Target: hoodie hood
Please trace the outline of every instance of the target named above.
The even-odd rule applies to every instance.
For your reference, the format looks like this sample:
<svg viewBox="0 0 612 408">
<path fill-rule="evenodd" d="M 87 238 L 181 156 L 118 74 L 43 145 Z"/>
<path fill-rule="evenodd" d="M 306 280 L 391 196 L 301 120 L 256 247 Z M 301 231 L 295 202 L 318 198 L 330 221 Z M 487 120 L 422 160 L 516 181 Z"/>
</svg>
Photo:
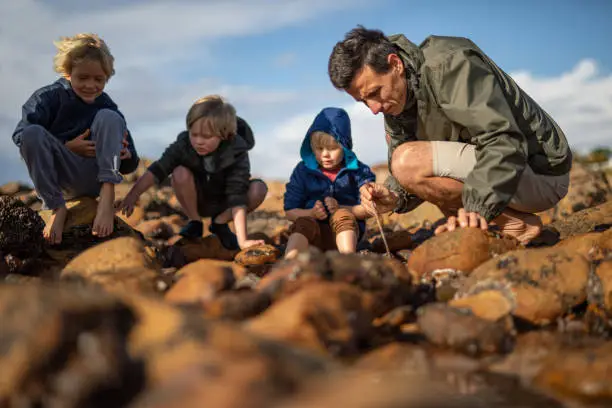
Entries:
<svg viewBox="0 0 612 408">
<path fill-rule="evenodd" d="M 352 169 L 358 169 L 358 163 L 357 158 L 352 149 L 351 123 L 348 114 L 344 109 L 332 107 L 326 107 L 315 118 L 307 132 L 303 140 L 300 151 L 301 158 L 307 167 L 314 170 L 318 169 L 319 165 L 313 152 L 311 146 L 311 136 L 313 132 L 318 131 L 324 132 L 330 135 L 343 147 L 345 168 Z"/>
</svg>

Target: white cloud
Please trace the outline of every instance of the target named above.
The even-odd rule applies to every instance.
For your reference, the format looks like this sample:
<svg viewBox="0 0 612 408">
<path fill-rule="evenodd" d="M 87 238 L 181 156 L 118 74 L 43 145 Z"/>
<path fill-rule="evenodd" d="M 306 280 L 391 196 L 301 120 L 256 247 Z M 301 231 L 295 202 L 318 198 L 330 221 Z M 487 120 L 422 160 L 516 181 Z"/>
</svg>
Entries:
<svg viewBox="0 0 612 408">
<path fill-rule="evenodd" d="M 291 66 L 295 64 L 297 60 L 297 54 L 293 52 L 288 52 L 280 54 L 273 60 L 273 65 L 277 67 L 284 68 L 290 67 Z"/>
</svg>

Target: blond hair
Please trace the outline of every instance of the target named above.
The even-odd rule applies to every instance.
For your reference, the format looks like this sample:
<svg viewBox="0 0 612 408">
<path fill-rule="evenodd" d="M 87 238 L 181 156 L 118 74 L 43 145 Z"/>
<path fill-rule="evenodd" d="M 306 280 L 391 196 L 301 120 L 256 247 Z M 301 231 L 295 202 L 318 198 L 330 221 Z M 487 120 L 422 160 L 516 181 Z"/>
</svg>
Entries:
<svg viewBox="0 0 612 408">
<path fill-rule="evenodd" d="M 237 131 L 237 124 L 236 111 L 234 106 L 218 95 L 209 95 L 196 100 L 187 113 L 186 120 L 187 129 L 190 129 L 195 122 L 203 118 L 206 126 L 207 132 L 209 134 L 217 136 L 223 140 L 229 139 L 235 135 Z"/>
<path fill-rule="evenodd" d="M 91 60 L 99 62 L 108 79 L 115 73 L 114 68 L 114 58 L 111 53 L 109 48 L 106 44 L 98 35 L 90 33 L 81 33 L 71 37 L 60 37 L 60 41 L 53 41 L 57 49 L 57 52 L 54 58 L 54 70 L 65 77 L 70 75 L 74 66 L 84 60 Z"/>
<path fill-rule="evenodd" d="M 321 131 L 316 131 L 311 134 L 310 139 L 311 147 L 313 150 L 317 148 L 323 148 L 332 149 L 343 148 L 336 140 L 333 136 L 325 132 Z"/>
</svg>

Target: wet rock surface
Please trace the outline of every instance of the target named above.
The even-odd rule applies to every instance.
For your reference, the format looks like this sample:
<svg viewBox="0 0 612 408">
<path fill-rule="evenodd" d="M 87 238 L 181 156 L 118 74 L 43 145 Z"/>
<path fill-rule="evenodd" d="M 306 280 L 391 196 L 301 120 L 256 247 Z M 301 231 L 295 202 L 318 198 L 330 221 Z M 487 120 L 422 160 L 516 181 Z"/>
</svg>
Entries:
<svg viewBox="0 0 612 408">
<path fill-rule="evenodd" d="M 90 234 L 98 202 L 85 198 L 71 201 L 62 245 L 45 245 L 41 231 L 50 213 L 40 210 L 40 202 L 32 188 L 13 182 L 0 188 L 0 407 L 250 407 L 320 407 L 344 405 L 354 407 L 611 407 L 612 323 L 612 212 L 609 192 L 601 176 L 581 167 L 573 172 L 570 193 L 556 208 L 542 214 L 547 233 L 526 247 L 494 230 L 462 229 L 434 236 L 433 229 L 443 221 L 439 212 L 420 208 L 416 213 L 381 217 L 392 256 L 387 256 L 377 224 L 368 219 L 365 237 L 356 254 L 323 253 L 313 248 L 291 260 L 282 260 L 289 227 L 282 210 L 283 183 L 270 182 L 268 196 L 260 208 L 249 214 L 248 238 L 264 240 L 265 244 L 241 250 L 229 251 L 207 230 L 210 220 L 204 219 L 204 236 L 186 240 L 177 234 L 187 221 L 169 185 L 156 186 L 142 196 L 131 218 L 116 215 L 114 235 L 101 240 Z M 130 176 L 117 189 L 117 198 L 122 198 L 136 178 Z"/>
</svg>

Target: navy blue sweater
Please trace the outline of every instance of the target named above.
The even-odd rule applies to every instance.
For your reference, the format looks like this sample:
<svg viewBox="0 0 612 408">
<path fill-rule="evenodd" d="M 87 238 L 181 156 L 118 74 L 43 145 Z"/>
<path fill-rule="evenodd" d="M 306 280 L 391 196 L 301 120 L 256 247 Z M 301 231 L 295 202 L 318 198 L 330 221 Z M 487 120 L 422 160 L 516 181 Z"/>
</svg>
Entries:
<svg viewBox="0 0 612 408">
<path fill-rule="evenodd" d="M 124 117 L 110 97 L 104 92 L 91 104 L 85 103 L 72 89 L 70 82 L 63 77 L 54 82 L 35 91 L 25 103 L 22 108 L 22 117 L 13 133 L 12 137 L 15 144 L 20 148 L 23 129 L 29 125 L 40 125 L 65 144 L 90 128 L 97 112 L 102 109 L 109 109 L 117 112 L 120 116 Z M 119 171 L 123 174 L 131 173 L 138 167 L 139 159 L 131 134 L 128 129 L 129 148 L 132 158 L 122 160 Z"/>
</svg>

